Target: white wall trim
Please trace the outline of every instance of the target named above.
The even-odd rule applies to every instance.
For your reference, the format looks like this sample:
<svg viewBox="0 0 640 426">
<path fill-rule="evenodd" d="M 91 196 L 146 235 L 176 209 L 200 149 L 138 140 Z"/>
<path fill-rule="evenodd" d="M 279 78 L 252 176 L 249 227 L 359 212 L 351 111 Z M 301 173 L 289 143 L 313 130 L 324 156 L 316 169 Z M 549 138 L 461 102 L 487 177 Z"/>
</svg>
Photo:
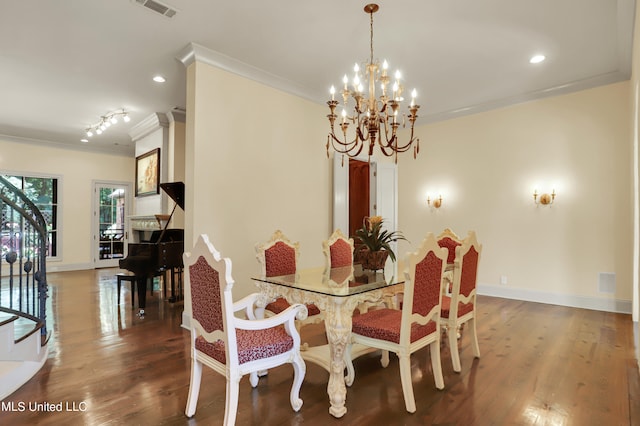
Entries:
<svg viewBox="0 0 640 426">
<path fill-rule="evenodd" d="M 632 310 L 632 301 L 628 300 L 599 298 L 566 294 L 552 293 L 520 288 L 514 288 L 483 284 L 479 283 L 477 289 L 477 294 L 482 295 L 532 302 L 534 302 L 594 310 L 618 313 L 631 314 Z"/>
<path fill-rule="evenodd" d="M 160 113 L 153 113 L 145 119 L 132 128 L 129 135 L 134 143 L 153 132 L 161 128 L 169 128 L 169 120 L 166 114 Z"/>
<path fill-rule="evenodd" d="M 194 62 L 201 62 L 254 81 L 261 83 L 265 85 L 317 103 L 322 98 L 322 94 L 310 91 L 310 89 L 290 80 L 281 77 L 231 57 L 198 44 L 192 42 L 185 46 L 182 50 L 176 57 L 186 68 Z"/>
<path fill-rule="evenodd" d="M 72 271 L 87 270 L 91 270 L 95 269 L 93 263 L 93 262 L 82 263 L 68 264 L 63 264 L 55 263 L 51 264 L 47 261 L 47 273 L 63 272 Z"/>
</svg>

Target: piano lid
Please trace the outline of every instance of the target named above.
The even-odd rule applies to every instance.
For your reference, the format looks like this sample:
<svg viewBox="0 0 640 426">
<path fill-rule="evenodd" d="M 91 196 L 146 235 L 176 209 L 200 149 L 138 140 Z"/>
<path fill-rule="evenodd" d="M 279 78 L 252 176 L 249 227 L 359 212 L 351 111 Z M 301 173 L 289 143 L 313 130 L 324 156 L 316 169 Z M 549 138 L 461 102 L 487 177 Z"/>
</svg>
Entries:
<svg viewBox="0 0 640 426">
<path fill-rule="evenodd" d="M 160 186 L 167 194 L 172 200 L 184 210 L 184 204 L 185 186 L 183 182 L 169 182 L 167 183 L 161 183 Z"/>
</svg>

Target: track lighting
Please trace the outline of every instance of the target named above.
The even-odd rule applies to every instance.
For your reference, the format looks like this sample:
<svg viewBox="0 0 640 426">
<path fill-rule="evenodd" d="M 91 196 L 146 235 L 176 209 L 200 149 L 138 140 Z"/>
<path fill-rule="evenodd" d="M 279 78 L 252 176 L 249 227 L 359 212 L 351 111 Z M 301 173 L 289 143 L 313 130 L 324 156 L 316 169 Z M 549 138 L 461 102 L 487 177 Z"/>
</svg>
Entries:
<svg viewBox="0 0 640 426">
<path fill-rule="evenodd" d="M 121 109 L 113 112 L 110 112 L 104 116 L 100 117 L 100 121 L 96 124 L 87 128 L 85 131 L 87 137 L 92 137 L 94 134 L 99 135 L 103 133 L 108 128 L 113 124 L 114 125 L 118 123 L 120 116 L 124 122 L 129 122 L 130 118 L 127 111 L 123 109 Z"/>
</svg>

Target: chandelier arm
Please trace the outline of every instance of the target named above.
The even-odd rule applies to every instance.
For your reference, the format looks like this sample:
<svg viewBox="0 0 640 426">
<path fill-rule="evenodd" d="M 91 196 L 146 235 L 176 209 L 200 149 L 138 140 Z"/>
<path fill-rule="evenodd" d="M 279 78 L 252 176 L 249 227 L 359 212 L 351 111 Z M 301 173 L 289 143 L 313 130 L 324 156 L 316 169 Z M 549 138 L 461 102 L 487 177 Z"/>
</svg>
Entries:
<svg viewBox="0 0 640 426">
<path fill-rule="evenodd" d="M 350 156 L 356 156 L 361 152 L 363 145 L 356 137 L 351 141 L 341 141 L 333 132 L 328 136 L 327 149 L 328 149 L 329 141 L 331 141 L 331 145 L 334 150 L 338 153 L 342 154 L 346 154 Z M 354 154 L 350 153 L 355 150 L 358 151 Z M 328 150 L 327 154 L 328 156 Z"/>
</svg>

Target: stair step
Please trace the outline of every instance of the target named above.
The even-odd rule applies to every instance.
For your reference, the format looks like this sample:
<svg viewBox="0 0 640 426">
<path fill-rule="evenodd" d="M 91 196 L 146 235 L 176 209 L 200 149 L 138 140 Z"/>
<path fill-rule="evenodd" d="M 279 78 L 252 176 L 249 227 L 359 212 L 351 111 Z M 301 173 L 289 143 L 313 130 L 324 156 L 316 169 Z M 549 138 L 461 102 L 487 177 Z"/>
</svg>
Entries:
<svg viewBox="0 0 640 426">
<path fill-rule="evenodd" d="M 37 323 L 27 318 L 19 317 L 10 323 L 3 325 L 9 327 L 14 326 L 14 339 L 18 340 L 27 334 L 31 332 L 36 324 Z M 0 325 L 3 321 L 11 319 L 13 315 L 0 311 Z"/>
<path fill-rule="evenodd" d="M 3 400 L 14 392 L 35 375 L 40 369 L 46 360 L 47 358 L 45 349 L 44 352 L 45 354 L 40 361 L 0 361 L 0 400 Z"/>
</svg>

